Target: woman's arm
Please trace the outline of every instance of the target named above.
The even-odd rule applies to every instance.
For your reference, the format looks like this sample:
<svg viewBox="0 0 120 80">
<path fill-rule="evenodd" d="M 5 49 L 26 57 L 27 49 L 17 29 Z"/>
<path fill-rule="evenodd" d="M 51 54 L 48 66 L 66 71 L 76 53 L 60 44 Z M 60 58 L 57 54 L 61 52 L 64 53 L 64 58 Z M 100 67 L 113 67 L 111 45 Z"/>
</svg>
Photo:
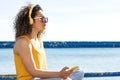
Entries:
<svg viewBox="0 0 120 80">
<path fill-rule="evenodd" d="M 19 55 L 21 59 L 23 64 L 28 72 L 34 77 L 47 78 L 64 78 L 64 79 L 68 77 L 70 74 L 70 72 L 65 70 L 69 68 L 68 67 L 64 67 L 61 71 L 48 71 L 40 70 L 36 68 L 34 60 L 32 54 L 32 46 L 29 41 L 23 38 L 22 38 L 16 41 L 14 49 L 17 54 L 18 52 L 18 56 Z"/>
</svg>

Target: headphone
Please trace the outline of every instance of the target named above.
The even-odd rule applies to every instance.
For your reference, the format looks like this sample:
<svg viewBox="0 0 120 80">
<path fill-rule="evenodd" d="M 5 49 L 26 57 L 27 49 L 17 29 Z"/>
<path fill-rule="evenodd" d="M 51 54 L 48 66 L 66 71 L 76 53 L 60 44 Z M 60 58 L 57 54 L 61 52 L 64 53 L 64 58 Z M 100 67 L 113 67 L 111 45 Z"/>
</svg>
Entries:
<svg viewBox="0 0 120 80">
<path fill-rule="evenodd" d="M 29 16 L 29 24 L 32 25 L 33 24 L 33 20 L 31 16 L 33 8 L 33 6 L 30 6 L 29 13 L 28 18 Z"/>
</svg>

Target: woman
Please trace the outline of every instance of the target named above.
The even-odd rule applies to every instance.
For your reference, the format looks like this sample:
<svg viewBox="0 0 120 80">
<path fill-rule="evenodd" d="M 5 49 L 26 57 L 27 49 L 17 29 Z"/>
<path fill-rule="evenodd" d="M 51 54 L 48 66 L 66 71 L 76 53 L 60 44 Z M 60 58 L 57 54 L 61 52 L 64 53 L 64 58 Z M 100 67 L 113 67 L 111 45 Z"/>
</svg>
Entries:
<svg viewBox="0 0 120 80">
<path fill-rule="evenodd" d="M 43 15 L 42 8 L 38 5 L 32 6 L 34 5 L 29 4 L 28 6 L 24 6 L 17 15 L 15 19 L 14 25 L 15 31 L 15 39 L 16 39 L 13 50 L 14 54 L 15 67 L 16 67 L 17 80 L 41 80 L 46 78 L 50 80 L 50 79 L 53 80 L 67 79 L 69 77 L 72 72 L 73 71 L 67 71 L 68 67 L 65 67 L 59 71 L 47 71 L 46 61 L 46 57 L 43 45 L 43 42 L 41 40 L 41 36 L 45 29 L 46 23 L 48 22 L 48 18 Z"/>
</svg>

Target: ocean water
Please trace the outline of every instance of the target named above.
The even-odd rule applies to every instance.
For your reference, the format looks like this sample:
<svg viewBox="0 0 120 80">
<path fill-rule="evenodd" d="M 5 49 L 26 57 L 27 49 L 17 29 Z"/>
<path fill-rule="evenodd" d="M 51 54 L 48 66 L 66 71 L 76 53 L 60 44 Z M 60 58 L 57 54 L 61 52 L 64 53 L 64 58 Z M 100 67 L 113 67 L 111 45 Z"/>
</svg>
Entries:
<svg viewBox="0 0 120 80">
<path fill-rule="evenodd" d="M 63 68 L 65 66 L 71 67 L 77 65 L 85 72 L 109 72 L 120 71 L 120 63 L 119 65 L 120 57 L 120 48 L 45 48 L 46 54 L 47 56 L 47 60 L 48 70 L 59 70 Z M 0 49 L 0 74 L 15 74 L 15 72 L 13 53 L 12 48 L 2 49 L 4 48 Z M 100 77 L 98 78 L 94 78 L 96 80 L 120 80 L 120 77 Z M 93 78 L 85 78 L 84 80 L 93 80 Z"/>
</svg>

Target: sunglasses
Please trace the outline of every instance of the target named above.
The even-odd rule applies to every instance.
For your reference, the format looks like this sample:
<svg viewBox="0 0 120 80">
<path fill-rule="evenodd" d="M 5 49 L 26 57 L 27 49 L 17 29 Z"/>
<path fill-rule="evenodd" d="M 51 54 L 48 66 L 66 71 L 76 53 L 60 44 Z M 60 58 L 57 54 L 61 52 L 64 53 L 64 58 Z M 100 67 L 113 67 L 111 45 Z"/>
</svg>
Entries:
<svg viewBox="0 0 120 80">
<path fill-rule="evenodd" d="M 43 21 L 41 22 L 47 23 L 48 21 L 48 17 L 40 16 L 41 17 L 37 17 L 33 19 L 41 19 Z"/>
</svg>

